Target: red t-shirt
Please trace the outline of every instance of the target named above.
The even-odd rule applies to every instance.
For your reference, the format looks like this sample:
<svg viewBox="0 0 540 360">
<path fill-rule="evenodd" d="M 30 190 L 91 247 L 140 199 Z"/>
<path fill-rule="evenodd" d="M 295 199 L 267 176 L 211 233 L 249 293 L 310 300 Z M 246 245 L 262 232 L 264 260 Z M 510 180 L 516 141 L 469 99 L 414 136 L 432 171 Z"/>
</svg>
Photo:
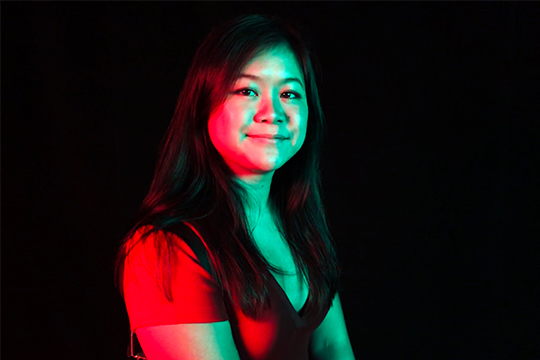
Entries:
<svg viewBox="0 0 540 360">
<path fill-rule="evenodd" d="M 160 241 L 160 237 L 165 236 L 162 231 L 150 236 L 144 244 L 140 242 L 134 247 L 125 264 L 124 279 L 124 297 L 132 331 L 142 327 L 186 323 L 208 323 L 229 320 L 235 343 L 242 360 L 308 360 L 308 346 L 311 333 L 320 325 L 328 310 L 316 315 L 305 314 L 301 316 L 293 307 L 283 290 L 273 276 L 269 276 L 268 287 L 271 307 L 258 319 L 253 319 L 246 316 L 236 304 L 229 305 L 228 310 L 218 284 L 211 274 L 205 270 L 190 247 L 178 238 L 179 250 L 177 256 L 177 267 L 172 274 L 172 287 L 173 303 L 168 302 L 160 288 L 153 273 L 156 256 L 154 241 Z M 132 241 L 137 240 L 145 229 L 143 228 L 133 237 Z M 198 234 L 194 228 L 189 226 Z"/>
</svg>

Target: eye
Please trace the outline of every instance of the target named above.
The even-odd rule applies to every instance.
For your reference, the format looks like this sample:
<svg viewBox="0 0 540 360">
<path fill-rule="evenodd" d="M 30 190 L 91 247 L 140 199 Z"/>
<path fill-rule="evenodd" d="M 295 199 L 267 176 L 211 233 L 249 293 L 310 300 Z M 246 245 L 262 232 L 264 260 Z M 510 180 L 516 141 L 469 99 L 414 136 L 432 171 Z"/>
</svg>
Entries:
<svg viewBox="0 0 540 360">
<path fill-rule="evenodd" d="M 254 91 L 251 89 L 247 88 L 244 88 L 237 90 L 233 92 L 235 94 L 245 96 L 257 96 L 258 94 Z"/>
<path fill-rule="evenodd" d="M 287 92 L 282 93 L 282 97 L 286 98 L 287 99 L 299 99 L 301 98 L 300 94 L 296 92 L 289 91 Z"/>
</svg>

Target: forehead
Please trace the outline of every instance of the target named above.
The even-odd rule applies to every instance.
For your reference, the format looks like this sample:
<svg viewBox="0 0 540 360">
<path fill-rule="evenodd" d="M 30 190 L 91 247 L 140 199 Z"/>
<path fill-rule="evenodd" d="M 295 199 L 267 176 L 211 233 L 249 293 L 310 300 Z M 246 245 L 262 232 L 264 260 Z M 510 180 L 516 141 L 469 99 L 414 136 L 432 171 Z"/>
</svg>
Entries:
<svg viewBox="0 0 540 360">
<path fill-rule="evenodd" d="M 294 52 L 286 45 L 280 45 L 275 47 L 261 51 L 250 60 L 244 67 L 242 71 L 243 74 L 247 74 L 260 76 L 285 78 L 292 77 L 298 77 L 303 80 L 303 73 Z"/>
</svg>

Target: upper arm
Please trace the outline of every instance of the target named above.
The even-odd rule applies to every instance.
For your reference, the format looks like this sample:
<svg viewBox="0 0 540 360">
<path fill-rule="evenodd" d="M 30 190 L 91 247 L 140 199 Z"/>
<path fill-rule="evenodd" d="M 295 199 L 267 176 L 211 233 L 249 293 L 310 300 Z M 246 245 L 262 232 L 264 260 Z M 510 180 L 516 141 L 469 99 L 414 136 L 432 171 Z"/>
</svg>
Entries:
<svg viewBox="0 0 540 360">
<path fill-rule="evenodd" d="M 234 341 L 229 321 L 222 321 L 220 322 L 165 325 L 144 327 L 136 330 L 137 337 L 148 360 L 196 360 L 240 360 Z"/>
<path fill-rule="evenodd" d="M 339 296 L 337 293 L 325 318 L 316 330 L 312 334 L 310 340 L 310 348 L 314 355 L 325 353 L 327 349 L 331 348 L 335 349 L 339 349 L 340 358 L 344 359 L 349 358 L 354 359 L 354 357 L 347 330 Z"/>
<path fill-rule="evenodd" d="M 185 242 L 178 238 L 175 251 L 176 263 L 171 265 L 170 280 L 170 287 L 172 298 L 167 298 L 161 280 L 162 273 L 155 274 L 157 270 L 164 270 L 158 260 L 155 243 L 163 239 L 164 234 L 158 233 L 151 236 L 146 243 L 136 243 L 128 257 L 124 271 L 124 298 L 130 321 L 131 330 L 154 326 L 181 324 L 193 324 L 214 323 L 228 320 L 228 314 L 220 286 L 213 277 L 201 264 L 192 250 Z"/>
<path fill-rule="evenodd" d="M 191 248 L 180 238 L 176 239 L 175 257 L 176 261 L 170 272 L 172 301 L 167 299 L 160 282 L 160 276 L 156 277 L 155 269 L 162 270 L 157 254 L 156 245 L 165 240 L 163 232 L 157 232 L 148 237 L 147 242 L 135 242 L 126 262 L 124 270 L 124 296 L 132 330 L 136 329 L 137 338 L 148 360 L 196 359 L 201 360 L 239 360 L 221 290 L 213 277 L 202 265 Z"/>
</svg>

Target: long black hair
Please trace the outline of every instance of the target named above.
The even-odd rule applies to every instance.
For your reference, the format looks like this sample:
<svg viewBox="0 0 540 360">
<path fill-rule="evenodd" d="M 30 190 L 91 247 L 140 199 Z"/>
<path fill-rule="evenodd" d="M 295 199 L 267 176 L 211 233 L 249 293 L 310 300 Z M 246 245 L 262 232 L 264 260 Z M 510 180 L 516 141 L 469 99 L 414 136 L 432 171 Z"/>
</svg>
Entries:
<svg viewBox="0 0 540 360">
<path fill-rule="evenodd" d="M 278 228 L 290 247 L 296 266 L 309 282 L 309 294 L 305 311 L 320 311 L 330 306 L 338 287 L 340 269 L 334 243 L 328 228 L 321 195 L 321 184 L 319 163 L 325 126 L 317 88 L 312 54 L 298 29 L 275 17 L 256 15 L 245 15 L 215 27 L 198 48 L 179 97 L 174 115 L 160 146 L 160 154 L 151 187 L 140 208 L 133 227 L 125 237 L 116 259 L 116 284 L 122 294 L 124 263 L 131 247 L 130 238 L 144 225 L 152 225 L 140 241 L 144 241 L 152 232 L 165 231 L 176 223 L 189 222 L 200 232 L 208 247 L 217 277 L 225 296 L 239 304 L 245 314 L 255 317 L 268 305 L 267 269 L 278 271 L 267 262 L 254 244 L 251 233 L 248 229 L 244 207 L 247 198 L 245 190 L 234 180 L 234 175 L 212 144 L 208 131 L 208 120 L 212 111 L 222 104 L 228 91 L 249 60 L 264 50 L 283 44 L 288 45 L 295 55 L 304 75 L 309 111 L 309 119 L 305 142 L 297 154 L 275 172 L 270 191 L 269 202 L 277 216 Z M 155 244 L 159 260 L 155 270 L 165 296 L 172 302 L 170 276 L 174 263 L 175 236 L 165 236 L 163 242 Z"/>
</svg>

